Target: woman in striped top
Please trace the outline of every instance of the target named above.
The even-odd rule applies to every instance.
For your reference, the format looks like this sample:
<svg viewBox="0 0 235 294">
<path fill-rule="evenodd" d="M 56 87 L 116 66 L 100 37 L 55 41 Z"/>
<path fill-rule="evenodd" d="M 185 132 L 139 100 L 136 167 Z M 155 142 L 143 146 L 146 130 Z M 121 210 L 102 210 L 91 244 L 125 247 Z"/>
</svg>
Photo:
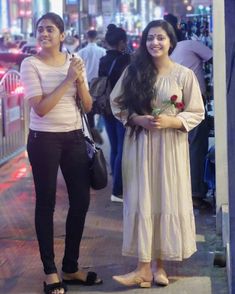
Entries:
<svg viewBox="0 0 235 294">
<path fill-rule="evenodd" d="M 30 114 L 30 126 L 27 149 L 33 173 L 36 195 L 35 223 L 41 258 L 45 274 L 44 292 L 51 294 L 62 294 L 66 292 L 65 283 L 72 284 L 96 284 L 102 282 L 94 272 L 83 272 L 78 270 L 79 249 L 83 231 L 86 214 L 89 206 L 90 196 L 89 162 L 82 127 L 81 117 L 75 99 L 77 92 L 83 105 L 85 112 L 89 112 L 92 107 L 92 99 L 88 90 L 84 66 L 81 59 L 75 58 L 60 50 L 65 37 L 63 20 L 56 13 L 47 13 L 38 20 L 36 26 L 37 41 L 42 49 L 39 53 L 24 60 L 21 66 L 21 77 L 25 92 L 25 98 L 28 102 L 31 109 Z M 67 186 L 69 202 L 69 207 L 66 222 L 65 250 L 62 265 L 63 283 L 60 280 L 54 260 L 53 223 L 53 216 L 56 198 L 56 190 L 57 174 L 60 167 Z"/>
</svg>

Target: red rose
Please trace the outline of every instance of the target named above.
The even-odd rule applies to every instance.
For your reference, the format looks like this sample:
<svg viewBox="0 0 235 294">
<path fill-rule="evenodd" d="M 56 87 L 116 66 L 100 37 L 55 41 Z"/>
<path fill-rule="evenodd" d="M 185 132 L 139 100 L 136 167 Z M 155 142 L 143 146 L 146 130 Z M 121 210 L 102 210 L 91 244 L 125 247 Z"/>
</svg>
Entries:
<svg viewBox="0 0 235 294">
<path fill-rule="evenodd" d="M 170 99 L 173 104 L 177 99 L 178 98 L 177 95 L 172 95 Z"/>
<path fill-rule="evenodd" d="M 184 109 L 184 103 L 182 102 L 176 102 L 175 105 L 175 107 L 181 110 Z"/>
</svg>

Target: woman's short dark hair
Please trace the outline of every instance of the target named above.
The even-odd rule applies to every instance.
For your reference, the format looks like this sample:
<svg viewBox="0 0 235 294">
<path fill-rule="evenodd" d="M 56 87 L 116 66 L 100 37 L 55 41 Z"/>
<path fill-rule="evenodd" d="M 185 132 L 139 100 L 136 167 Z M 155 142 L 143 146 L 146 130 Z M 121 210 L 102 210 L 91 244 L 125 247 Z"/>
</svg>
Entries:
<svg viewBox="0 0 235 294">
<path fill-rule="evenodd" d="M 64 32 L 64 23 L 62 18 L 57 14 L 52 12 L 49 12 L 40 17 L 36 23 L 36 30 L 38 26 L 41 21 L 46 19 L 50 20 L 59 30 L 61 34 L 62 33 Z"/>
<path fill-rule="evenodd" d="M 125 30 L 113 24 L 109 24 L 107 28 L 107 31 L 105 35 L 105 39 L 109 46 L 114 46 L 118 45 L 119 42 L 122 41 L 126 42 L 127 40 L 127 35 Z"/>
<path fill-rule="evenodd" d="M 97 35 L 97 31 L 95 30 L 89 30 L 87 33 L 87 37 L 90 39 L 96 39 Z"/>
</svg>

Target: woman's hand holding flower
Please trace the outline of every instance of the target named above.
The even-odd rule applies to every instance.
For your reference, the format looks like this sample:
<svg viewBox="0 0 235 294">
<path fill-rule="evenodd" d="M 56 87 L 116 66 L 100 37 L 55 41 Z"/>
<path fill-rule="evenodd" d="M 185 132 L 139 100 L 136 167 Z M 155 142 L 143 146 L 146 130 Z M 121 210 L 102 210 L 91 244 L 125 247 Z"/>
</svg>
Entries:
<svg viewBox="0 0 235 294">
<path fill-rule="evenodd" d="M 171 128 L 172 126 L 172 118 L 174 119 L 174 117 L 171 117 L 163 114 L 162 114 L 158 115 L 158 116 L 154 118 L 155 122 L 155 128 L 160 129 Z"/>
<path fill-rule="evenodd" d="M 177 102 L 178 97 L 176 96 L 178 95 L 172 95 L 170 99 L 163 102 L 163 104 L 161 108 L 153 108 L 152 113 L 154 120 L 155 121 L 154 128 L 159 129 L 173 128 L 178 129 L 182 129 L 183 127 L 183 125 L 180 119 L 174 116 L 171 116 L 164 114 L 164 111 L 173 106 L 178 109 L 182 111 L 184 109 L 184 105 L 183 101 L 179 102 Z"/>
</svg>

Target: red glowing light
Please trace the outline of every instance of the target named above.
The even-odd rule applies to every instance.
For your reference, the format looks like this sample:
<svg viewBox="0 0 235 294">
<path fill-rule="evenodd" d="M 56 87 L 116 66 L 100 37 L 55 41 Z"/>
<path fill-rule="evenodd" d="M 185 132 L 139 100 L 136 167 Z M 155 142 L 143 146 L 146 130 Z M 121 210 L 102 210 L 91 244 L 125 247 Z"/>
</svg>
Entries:
<svg viewBox="0 0 235 294">
<path fill-rule="evenodd" d="M 19 86 L 15 88 L 16 89 L 12 91 L 11 94 L 23 94 L 24 93 L 24 89 L 23 86 Z"/>
<path fill-rule="evenodd" d="M 20 10 L 19 13 L 20 16 L 24 16 L 25 15 L 25 11 L 24 10 Z"/>
<path fill-rule="evenodd" d="M 26 16 L 30 16 L 32 12 L 31 10 L 27 10 L 26 12 Z"/>
</svg>

